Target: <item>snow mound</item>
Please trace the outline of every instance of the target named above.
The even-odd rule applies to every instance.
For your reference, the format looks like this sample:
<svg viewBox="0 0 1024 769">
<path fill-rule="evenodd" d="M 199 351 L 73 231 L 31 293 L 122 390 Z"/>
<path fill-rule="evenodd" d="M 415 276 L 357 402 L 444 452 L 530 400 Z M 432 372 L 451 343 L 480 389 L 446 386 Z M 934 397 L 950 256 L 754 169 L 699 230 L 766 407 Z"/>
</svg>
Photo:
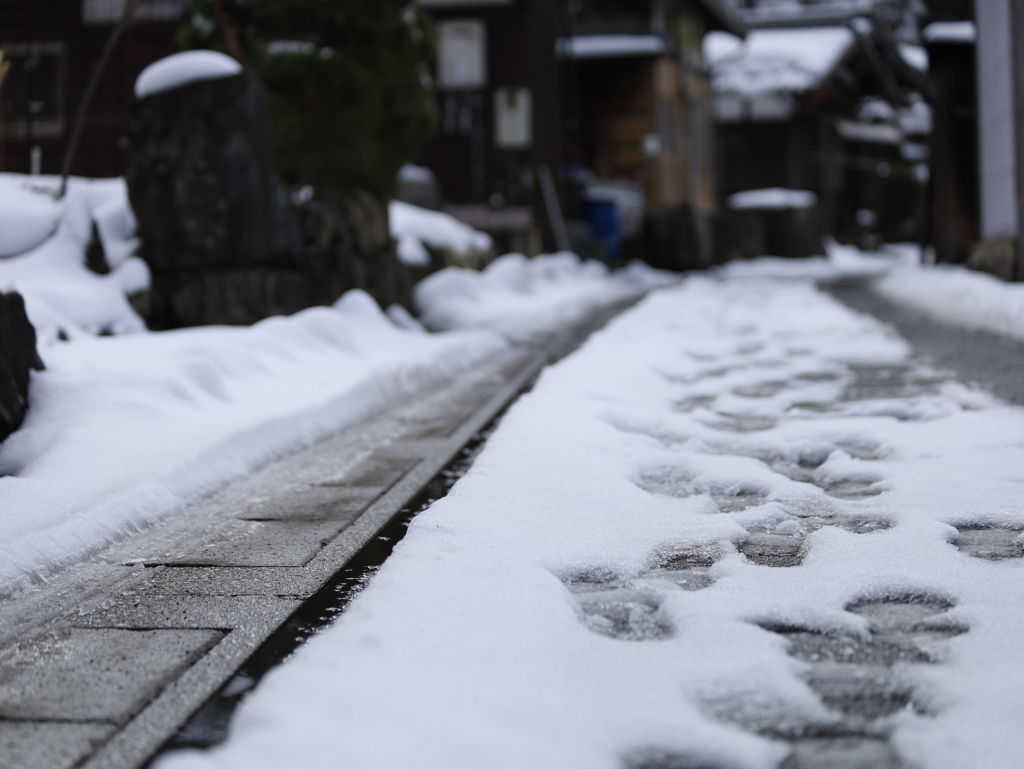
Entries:
<svg viewBox="0 0 1024 769">
<path fill-rule="evenodd" d="M 0 445 L 0 594 L 17 589 L 33 578 L 55 572 L 163 517 L 180 513 L 189 505 L 277 458 L 309 445 L 440 382 L 505 347 L 497 335 L 473 331 L 431 335 L 395 326 L 365 292 L 349 291 L 332 307 L 312 307 L 289 317 L 272 317 L 249 327 L 207 327 L 130 336 L 86 338 L 42 348 L 46 370 L 32 375 L 32 404 L 23 426 Z"/>
<path fill-rule="evenodd" d="M 35 327 L 42 348 L 64 337 L 73 339 L 102 333 L 116 334 L 145 332 L 146 326 L 125 297 L 148 288 L 150 281 L 148 265 L 134 255 L 139 244 L 134 235 L 136 225 L 123 179 L 93 180 L 71 177 L 65 198 L 56 200 L 60 179 L 54 176 L 26 176 L 18 174 L 0 174 L 0 225 L 9 217 L 8 227 L 0 230 L 0 239 L 10 244 L 29 245 L 27 249 L 0 260 L 0 289 L 19 291 L 24 297 L 29 318 Z M 85 265 L 86 253 L 93 236 L 93 223 L 111 271 L 103 276 L 91 271 Z M 16 214 L 32 209 L 40 215 L 19 219 Z"/>
<path fill-rule="evenodd" d="M 409 266 L 425 266 L 429 264 L 429 254 L 424 246 L 446 251 L 463 260 L 490 251 L 494 245 L 490 236 L 463 223 L 446 213 L 429 210 L 393 199 L 389 204 L 389 219 L 391 236 L 398 240 L 398 257 Z"/>
<path fill-rule="evenodd" d="M 236 60 L 220 52 L 209 50 L 195 50 L 176 53 L 155 61 L 142 70 L 134 84 L 134 91 L 136 98 L 141 99 L 194 82 L 222 78 L 240 74 L 243 68 Z"/>
<path fill-rule="evenodd" d="M 437 330 L 461 328 L 490 328 L 515 341 L 526 341 L 543 337 L 555 329 L 578 322 L 594 309 L 639 296 L 653 288 L 678 282 L 680 276 L 659 271 L 637 263 L 612 274 L 602 262 L 581 260 L 572 252 L 560 252 L 528 259 L 521 254 L 507 254 L 495 260 L 481 272 L 455 267 L 446 268 L 425 278 L 414 288 L 414 299 L 421 321 L 429 328 Z"/>
<path fill-rule="evenodd" d="M 1018 339 L 1024 340 L 1024 284 L 1004 282 L 990 275 L 969 270 L 961 266 L 947 265 L 909 267 L 895 271 L 874 285 L 874 290 L 893 302 L 914 308 L 943 323 L 986 331 Z"/>
<path fill-rule="evenodd" d="M 13 174 L 0 174 L 0 258 L 8 257 L 23 253 L 39 245 L 55 231 L 60 217 L 61 205 L 50 192 L 48 188 L 34 186 L 31 181 L 35 178 Z"/>
</svg>

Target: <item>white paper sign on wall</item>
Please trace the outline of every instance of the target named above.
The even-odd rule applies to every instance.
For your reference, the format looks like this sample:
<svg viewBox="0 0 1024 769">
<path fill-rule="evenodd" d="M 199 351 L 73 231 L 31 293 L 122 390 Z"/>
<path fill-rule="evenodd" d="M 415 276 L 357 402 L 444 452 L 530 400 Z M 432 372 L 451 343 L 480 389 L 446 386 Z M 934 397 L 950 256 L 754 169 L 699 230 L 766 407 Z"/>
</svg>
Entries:
<svg viewBox="0 0 1024 769">
<path fill-rule="evenodd" d="M 528 88 L 497 88 L 494 93 L 494 110 L 495 144 L 499 149 L 526 149 L 532 145 L 532 91 Z"/>
<path fill-rule="evenodd" d="M 464 90 L 481 88 L 486 85 L 487 76 L 486 63 L 486 26 L 481 20 L 463 19 L 442 22 L 438 24 L 439 35 L 438 56 L 438 84 L 441 89 L 452 90 Z"/>
</svg>

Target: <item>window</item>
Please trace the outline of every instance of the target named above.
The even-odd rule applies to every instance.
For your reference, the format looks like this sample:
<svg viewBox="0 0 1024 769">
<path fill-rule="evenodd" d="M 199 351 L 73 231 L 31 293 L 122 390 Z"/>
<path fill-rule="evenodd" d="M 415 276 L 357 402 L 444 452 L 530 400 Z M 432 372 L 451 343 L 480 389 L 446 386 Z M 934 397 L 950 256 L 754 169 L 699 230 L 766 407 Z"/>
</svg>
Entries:
<svg viewBox="0 0 1024 769">
<path fill-rule="evenodd" d="M 10 62 L 11 66 L 0 88 L 0 104 L 2 108 L 5 136 L 14 139 L 31 138 L 35 139 L 56 138 L 63 132 L 63 79 L 64 47 L 60 42 L 40 43 L 0 44 L 5 60 Z"/>
</svg>

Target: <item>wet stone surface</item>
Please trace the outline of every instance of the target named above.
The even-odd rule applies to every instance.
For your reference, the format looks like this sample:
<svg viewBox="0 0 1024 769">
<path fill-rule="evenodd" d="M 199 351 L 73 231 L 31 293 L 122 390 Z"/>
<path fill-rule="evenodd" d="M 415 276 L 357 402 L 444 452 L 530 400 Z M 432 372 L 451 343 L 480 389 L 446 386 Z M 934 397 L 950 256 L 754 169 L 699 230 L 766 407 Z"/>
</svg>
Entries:
<svg viewBox="0 0 1024 769">
<path fill-rule="evenodd" d="M 850 735 L 841 737 L 820 737 L 800 739 L 794 743 L 792 752 L 778 769 L 902 769 L 904 764 L 890 744 L 883 738 Z"/>
<path fill-rule="evenodd" d="M 663 617 L 658 615 L 661 599 L 656 595 L 627 587 L 622 587 L 590 593 L 577 593 L 576 597 L 582 609 L 587 627 L 597 633 L 621 640 L 636 641 L 658 640 L 670 637 L 674 627 Z"/>
<path fill-rule="evenodd" d="M 955 603 L 944 596 L 924 593 L 899 593 L 855 601 L 845 606 L 848 611 L 867 620 L 868 632 L 864 635 L 825 633 L 797 626 L 762 624 L 763 628 L 787 638 L 789 654 L 812 665 L 806 681 L 828 709 L 842 715 L 842 720 L 827 733 L 822 731 L 788 738 L 793 750 L 779 769 L 899 769 L 906 766 L 888 740 L 891 716 L 908 710 L 920 715 L 928 715 L 915 703 L 913 688 L 904 675 L 910 665 L 937 663 L 936 644 L 967 630 L 964 626 L 943 616 Z"/>
<path fill-rule="evenodd" d="M 224 633 L 213 630 L 144 630 L 71 628 L 25 640 L 0 651 L 0 718 L 28 720 L 91 721 L 123 723 L 149 701 L 168 683 L 221 639 Z M 81 669 L 90 669 L 91 675 L 85 679 L 74 674 Z"/>
<path fill-rule="evenodd" d="M 709 762 L 701 758 L 671 751 L 655 749 L 638 750 L 625 758 L 622 769 L 725 769 L 719 765 Z"/>
<path fill-rule="evenodd" d="M 750 534 L 738 549 L 752 564 L 775 567 L 790 567 L 800 565 L 806 553 L 805 543 L 803 537 L 754 532 Z"/>
<path fill-rule="evenodd" d="M 712 494 L 711 496 L 718 507 L 719 512 L 724 513 L 738 512 L 762 505 L 767 501 L 767 494 L 753 493 L 723 494 Z"/>
<path fill-rule="evenodd" d="M 953 543 L 959 550 L 972 557 L 990 560 L 999 560 L 1013 558 L 1019 558 L 1024 556 L 1024 534 L 1020 530 L 1004 528 L 963 527 L 958 529 L 958 534 Z"/>
<path fill-rule="evenodd" d="M 70 769 L 78 764 L 99 744 L 106 740 L 117 729 L 113 724 L 34 721 L 12 721 L 0 720 L 0 760 L 4 769 Z"/>
<path fill-rule="evenodd" d="M 945 379 L 925 371 L 908 366 L 879 366 L 851 365 L 850 369 L 855 378 L 845 389 L 840 399 L 848 402 L 866 400 L 878 400 L 934 394 Z"/>
<path fill-rule="evenodd" d="M 727 414 L 716 412 L 716 419 L 708 423 L 709 427 L 726 432 L 739 433 L 756 432 L 768 430 L 776 426 L 778 421 L 775 417 L 753 414 Z"/>
<path fill-rule="evenodd" d="M 890 671 L 884 667 L 859 666 L 844 664 L 818 664 L 809 676 L 808 683 L 821 698 L 826 707 L 860 719 L 873 720 L 894 714 L 911 706 L 913 694 L 908 686 L 894 679 Z"/>
</svg>

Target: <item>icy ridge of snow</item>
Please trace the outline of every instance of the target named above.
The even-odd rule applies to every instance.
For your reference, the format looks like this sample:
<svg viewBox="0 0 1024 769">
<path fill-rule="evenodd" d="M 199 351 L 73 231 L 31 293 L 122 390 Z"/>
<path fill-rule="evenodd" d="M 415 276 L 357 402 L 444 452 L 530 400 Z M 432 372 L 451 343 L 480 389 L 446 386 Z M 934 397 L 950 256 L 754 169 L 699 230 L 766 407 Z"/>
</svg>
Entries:
<svg viewBox="0 0 1024 769">
<path fill-rule="evenodd" d="M 1019 564 L 974 560 L 952 547 L 953 525 L 984 521 L 1024 524 L 1018 500 L 1024 413 L 950 381 L 921 396 L 844 401 L 839 397 L 855 375 L 851 365 L 909 367 L 909 346 L 876 320 L 850 311 L 803 281 L 695 278 L 650 296 L 544 375 L 508 413 L 467 475 L 442 499 L 414 520 L 405 539 L 335 625 L 300 648 L 290 662 L 270 672 L 238 710 L 226 745 L 167 755 L 159 769 L 257 769 L 295 763 L 307 766 L 583 769 L 620 767 L 650 750 L 683 765 L 775 769 L 788 751 L 787 741 L 761 736 L 809 726 L 817 734 L 842 722 L 807 685 L 808 664 L 787 655 L 787 641 L 758 623 L 864 636 L 865 619 L 844 609 L 853 601 L 905 592 L 943 597 L 957 604 L 943 616 L 970 629 L 934 646 L 938 664 L 901 669 L 924 713 L 908 708 L 884 722 L 905 761 L 930 769 L 1016 765 L 1024 672 L 1019 647 L 1024 615 L 1005 609 L 1024 600 Z M 801 566 L 769 567 L 752 563 L 735 549 L 751 529 L 800 537 L 809 551 Z M 659 562 L 694 548 L 717 554 L 703 589 L 681 589 Z M 600 614 L 600 582 L 633 598 L 619 614 Z M 852 499 L 828 492 L 833 483 L 871 484 L 880 494 Z M 720 509 L 714 495 L 758 497 L 738 512 Z M 880 524 L 863 534 L 835 524 L 845 519 Z M 610 616 L 640 635 L 618 636 Z M 737 430 L 741 419 L 760 426 Z"/>
<path fill-rule="evenodd" d="M 933 265 L 897 270 L 873 284 L 873 289 L 884 297 L 898 304 L 914 308 L 943 323 L 977 329 L 1024 340 L 1024 284 L 1005 282 L 990 275 L 951 265 Z"/>
</svg>

